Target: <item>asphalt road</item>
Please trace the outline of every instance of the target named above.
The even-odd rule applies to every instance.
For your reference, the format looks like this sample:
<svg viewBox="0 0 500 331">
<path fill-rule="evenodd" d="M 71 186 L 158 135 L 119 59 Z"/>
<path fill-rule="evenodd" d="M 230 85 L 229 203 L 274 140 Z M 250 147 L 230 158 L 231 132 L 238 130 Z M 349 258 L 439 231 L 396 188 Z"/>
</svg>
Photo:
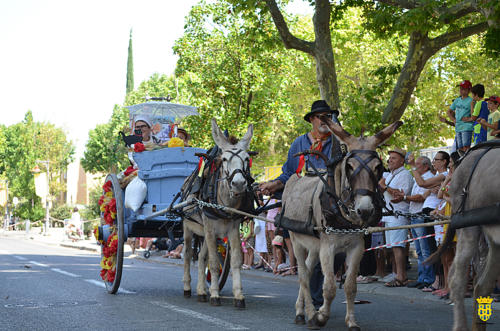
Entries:
<svg viewBox="0 0 500 331">
<path fill-rule="evenodd" d="M 293 325 L 295 303 L 298 287 L 294 279 L 278 277 L 273 278 L 258 272 L 243 274 L 243 283 L 247 309 L 239 310 L 232 306 L 230 277 L 223 291 L 222 306 L 214 308 L 207 303 L 198 303 L 195 296 L 189 299 L 183 298 L 182 277 L 183 269 L 179 266 L 147 262 L 126 258 L 120 292 L 116 295 L 108 295 L 99 276 L 99 254 L 9 238 L 0 238 L 0 330 L 52 330 L 68 329 L 91 330 L 222 330 L 226 329 L 241 330 L 306 330 L 306 326 Z M 452 318 L 452 307 L 443 303 L 394 295 L 364 293 L 360 290 L 356 299 L 368 300 L 372 303 L 356 305 L 356 317 L 362 330 L 450 330 Z M 345 330 L 344 316 L 345 310 L 343 290 L 338 290 L 331 317 L 324 329 Z M 192 277 L 196 280 L 196 269 L 192 268 Z M 494 323 L 499 317 L 493 316 L 489 321 Z"/>
</svg>

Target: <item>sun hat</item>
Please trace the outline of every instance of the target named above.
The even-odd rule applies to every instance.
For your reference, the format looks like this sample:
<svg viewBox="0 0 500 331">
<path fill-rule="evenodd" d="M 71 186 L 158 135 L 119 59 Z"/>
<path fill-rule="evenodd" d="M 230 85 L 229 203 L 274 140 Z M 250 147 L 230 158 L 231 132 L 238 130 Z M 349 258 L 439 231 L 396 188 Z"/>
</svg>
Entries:
<svg viewBox="0 0 500 331">
<path fill-rule="evenodd" d="M 152 126 L 152 122 L 149 116 L 144 114 L 143 114 L 136 116 L 134 120 L 135 120 L 134 123 L 137 123 L 139 121 L 145 122 L 149 127 L 150 129 Z M 135 127 L 135 124 L 134 125 Z"/>
<path fill-rule="evenodd" d="M 283 237 L 279 235 L 276 235 L 272 241 L 272 245 L 278 246 L 282 246 L 283 244 Z"/>
<path fill-rule="evenodd" d="M 388 153 L 392 153 L 391 152 L 399 154 L 404 158 L 406 157 L 406 151 L 400 148 L 396 147 L 392 148 L 392 149 L 388 151 Z"/>
<path fill-rule="evenodd" d="M 339 112 L 340 111 L 331 109 L 327 102 L 324 100 L 316 100 L 318 101 L 314 101 L 311 107 L 311 111 L 307 113 L 304 117 L 304 121 L 310 122 L 310 117 L 314 115 L 316 113 L 322 113 L 327 112 L 331 114 L 335 114 L 336 118 L 337 117 L 339 116 Z"/>
</svg>

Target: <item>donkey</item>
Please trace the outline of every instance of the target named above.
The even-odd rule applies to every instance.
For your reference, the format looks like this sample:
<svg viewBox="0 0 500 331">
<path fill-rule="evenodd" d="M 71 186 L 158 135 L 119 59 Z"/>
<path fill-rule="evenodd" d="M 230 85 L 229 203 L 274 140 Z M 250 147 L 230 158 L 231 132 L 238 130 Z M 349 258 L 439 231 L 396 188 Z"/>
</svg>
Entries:
<svg viewBox="0 0 500 331">
<path fill-rule="evenodd" d="M 474 288 L 474 311 L 472 330 L 486 330 L 486 323 L 481 322 L 478 318 L 478 305 L 476 298 L 490 296 L 495 285 L 495 281 L 500 274 L 500 223 L 499 207 L 493 208 L 477 217 L 478 208 L 490 207 L 500 202 L 500 195 L 498 177 L 500 170 L 500 143 L 495 148 L 491 149 L 480 160 L 474 169 L 474 165 L 485 149 L 481 148 L 469 151 L 453 173 L 449 190 L 452 208 L 452 223 L 448 229 L 443 243 L 438 251 L 428 259 L 427 263 L 436 262 L 441 252 L 449 245 L 456 232 L 457 236 L 457 243 L 456 252 L 449 277 L 450 281 L 450 297 L 454 304 L 454 322 L 453 331 L 468 330 L 464 302 L 467 280 L 467 269 L 473 256 L 478 252 L 478 244 L 483 233 L 489 247 L 485 267 L 479 275 Z M 466 227 L 455 231 L 455 216 L 463 215 L 461 221 L 471 221 L 478 220 L 482 225 L 488 218 L 490 224 L 477 226 Z"/>
<path fill-rule="evenodd" d="M 218 281 L 219 275 L 219 262 L 217 251 L 216 237 L 228 237 L 230 248 L 230 263 L 232 272 L 234 305 L 239 308 L 245 308 L 245 302 L 242 290 L 240 271 L 242 263 L 242 254 L 240 246 L 239 226 L 241 219 L 231 215 L 208 216 L 201 209 L 183 220 L 184 238 L 184 297 L 191 297 L 191 286 L 190 263 L 193 253 L 192 245 L 193 233 L 205 238 L 198 261 L 198 272 L 197 293 L 199 301 L 207 301 L 205 278 L 205 256 L 208 249 L 208 262 L 211 275 L 210 296 L 210 303 L 217 306 L 221 304 Z M 228 207 L 237 208 L 243 208 L 250 203 L 253 196 L 249 190 L 249 164 L 250 160 L 248 150 L 253 133 L 253 124 L 249 125 L 246 133 L 240 141 L 232 143 L 220 130 L 215 120 L 212 118 L 212 136 L 220 151 L 215 161 L 221 178 L 216 181 L 217 189 L 216 203 Z"/>
<path fill-rule="evenodd" d="M 360 330 L 354 318 L 354 301 L 356 293 L 356 279 L 359 267 L 364 251 L 363 233 L 347 234 L 328 234 L 321 230 L 318 237 L 294 232 L 290 234 L 297 260 L 300 286 L 295 307 L 296 311 L 295 324 L 304 324 L 306 316 L 309 328 L 318 328 L 325 325 L 329 318 L 331 304 L 335 296 L 336 290 L 334 270 L 334 257 L 337 252 L 345 251 L 348 268 L 345 284 L 345 290 L 347 301 L 346 323 L 350 330 Z M 335 122 L 323 117 L 322 119 L 339 139 L 346 144 L 349 152 L 334 170 L 334 187 L 331 187 L 339 198 L 343 192 L 351 192 L 345 203 L 349 205 L 349 211 L 342 210 L 342 217 L 357 227 L 363 227 L 378 222 L 381 216 L 381 202 L 380 197 L 374 196 L 378 193 L 378 183 L 383 171 L 383 164 L 374 149 L 386 140 L 402 125 L 400 121 L 393 123 L 373 136 L 367 137 L 354 137 Z M 315 227 L 324 228 L 327 223 L 321 206 L 320 197 L 325 186 L 324 182 L 317 176 L 308 176 L 300 177 L 295 174 L 286 183 L 282 199 L 283 209 L 282 216 L 291 219 L 304 221 L 309 218 L 308 209 L 312 211 L 312 222 Z M 319 258 L 324 276 L 323 295 L 325 300 L 317 313 L 314 307 L 311 298 L 309 283 L 311 273 Z"/>
</svg>

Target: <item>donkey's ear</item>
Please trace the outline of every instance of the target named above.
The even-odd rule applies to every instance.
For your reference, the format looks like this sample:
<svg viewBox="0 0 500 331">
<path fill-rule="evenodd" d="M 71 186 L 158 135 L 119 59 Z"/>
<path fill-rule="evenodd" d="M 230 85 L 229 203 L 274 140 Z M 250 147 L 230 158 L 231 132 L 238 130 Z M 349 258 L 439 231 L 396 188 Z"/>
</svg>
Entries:
<svg viewBox="0 0 500 331">
<path fill-rule="evenodd" d="M 394 133 L 403 123 L 402 121 L 396 121 L 380 131 L 369 139 L 369 142 L 372 147 L 375 148 L 383 143 L 393 135 Z"/>
<path fill-rule="evenodd" d="M 353 136 L 348 132 L 339 124 L 333 121 L 329 117 L 325 116 L 321 116 L 321 120 L 326 123 L 329 128 L 338 138 L 349 146 L 350 142 L 354 139 L 357 139 Z"/>
<path fill-rule="evenodd" d="M 222 132 L 218 126 L 216 121 L 213 117 L 211 121 L 212 131 L 212 136 L 217 146 L 223 149 L 225 149 L 225 148 L 229 143 L 227 139 Z"/>
<path fill-rule="evenodd" d="M 243 137 L 238 143 L 238 146 L 242 149 L 246 151 L 247 151 L 250 145 L 251 140 L 253 135 L 253 124 L 249 124 L 247 131 Z"/>
</svg>

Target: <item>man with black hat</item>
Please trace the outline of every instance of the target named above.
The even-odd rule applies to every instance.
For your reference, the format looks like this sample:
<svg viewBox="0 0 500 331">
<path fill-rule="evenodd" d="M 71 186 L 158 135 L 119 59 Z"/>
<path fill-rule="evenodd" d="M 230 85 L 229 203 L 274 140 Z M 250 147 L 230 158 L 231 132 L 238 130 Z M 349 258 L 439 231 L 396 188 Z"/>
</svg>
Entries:
<svg viewBox="0 0 500 331">
<path fill-rule="evenodd" d="M 342 153 L 338 143 L 335 144 L 336 148 L 332 153 L 332 142 L 335 137 L 331 133 L 327 125 L 319 119 L 322 115 L 331 116 L 333 121 L 338 122 L 337 116 L 339 115 L 338 110 L 332 110 L 325 100 L 316 100 L 311 107 L 311 111 L 304 116 L 304 120 L 312 124 L 312 130 L 309 132 L 296 138 L 290 147 L 288 154 L 287 160 L 282 167 L 282 173 L 276 180 L 268 182 L 262 183 L 259 186 L 263 194 L 271 196 L 276 193 L 280 194 L 289 178 L 295 173 L 299 165 L 299 157 L 294 157 L 294 154 L 307 150 L 317 150 L 322 152 L 330 158 L 333 153 Z M 323 302 L 322 290 L 323 278 L 319 262 L 314 269 L 311 277 L 310 286 L 311 294 L 315 308 L 321 306 Z M 310 157 L 308 161 L 314 165 L 317 169 L 326 169 L 326 165 L 322 158 Z"/>
<path fill-rule="evenodd" d="M 324 115 L 332 117 L 333 121 L 338 122 L 337 117 L 339 112 L 330 108 L 326 101 L 322 100 L 317 100 L 312 104 L 311 111 L 304 116 L 304 120 L 312 124 L 312 130 L 309 132 L 296 138 L 290 147 L 287 160 L 282 167 L 282 174 L 276 180 L 259 184 L 263 194 L 270 195 L 278 191 L 282 191 L 287 181 L 296 171 L 299 165 L 299 157 L 294 157 L 293 155 L 302 151 L 311 149 L 320 151 L 330 157 L 332 142 L 332 136 L 330 131 L 326 124 L 320 120 L 320 116 Z M 311 157 L 309 160 L 317 169 L 326 169 L 326 166 L 322 158 Z"/>
</svg>

